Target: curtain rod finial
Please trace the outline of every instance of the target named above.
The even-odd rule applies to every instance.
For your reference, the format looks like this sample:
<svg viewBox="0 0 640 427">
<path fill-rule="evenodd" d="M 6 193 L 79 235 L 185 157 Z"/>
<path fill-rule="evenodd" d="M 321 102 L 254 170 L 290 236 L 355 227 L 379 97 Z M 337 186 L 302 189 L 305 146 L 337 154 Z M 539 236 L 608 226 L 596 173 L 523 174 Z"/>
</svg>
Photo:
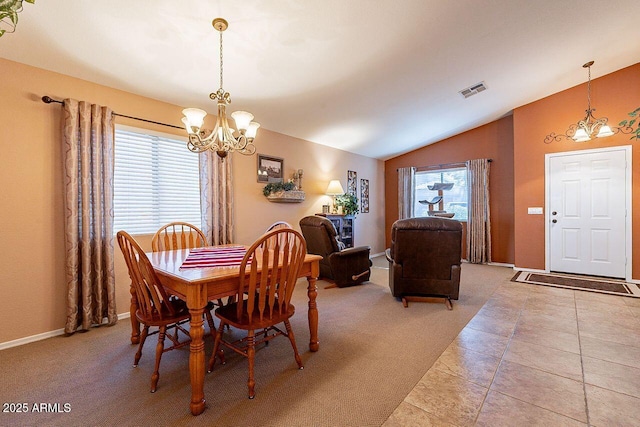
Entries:
<svg viewBox="0 0 640 427">
<path fill-rule="evenodd" d="M 43 96 L 41 99 L 43 102 L 48 104 L 53 103 L 58 103 L 63 104 L 63 101 L 59 101 L 51 98 L 52 97 L 47 96 Z"/>
</svg>

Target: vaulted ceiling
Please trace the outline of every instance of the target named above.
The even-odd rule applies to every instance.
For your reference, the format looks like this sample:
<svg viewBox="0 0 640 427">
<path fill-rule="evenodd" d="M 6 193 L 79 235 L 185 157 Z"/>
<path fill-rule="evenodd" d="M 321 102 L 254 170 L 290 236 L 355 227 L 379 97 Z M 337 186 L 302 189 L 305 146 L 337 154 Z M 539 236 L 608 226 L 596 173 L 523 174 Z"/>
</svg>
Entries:
<svg viewBox="0 0 640 427">
<path fill-rule="evenodd" d="M 224 35 L 224 88 L 232 94 L 231 111 L 242 109 L 253 113 L 264 128 L 370 157 L 386 159 L 478 126 L 508 114 L 515 108 L 586 81 L 587 75 L 581 64 L 594 59 L 593 79 L 640 61 L 640 3 L 636 0 L 386 0 L 221 0 L 217 1 L 123 0 L 37 0 L 35 4 L 24 3 L 16 31 L 0 37 L 1 57 L 183 106 L 196 106 L 215 114 L 215 105 L 207 96 L 219 88 L 218 34 L 211 25 L 212 18 L 223 17 L 230 23 Z M 483 81 L 488 89 L 466 99 L 458 91 Z M 176 115 L 175 124 L 180 125 L 181 115 Z"/>
</svg>

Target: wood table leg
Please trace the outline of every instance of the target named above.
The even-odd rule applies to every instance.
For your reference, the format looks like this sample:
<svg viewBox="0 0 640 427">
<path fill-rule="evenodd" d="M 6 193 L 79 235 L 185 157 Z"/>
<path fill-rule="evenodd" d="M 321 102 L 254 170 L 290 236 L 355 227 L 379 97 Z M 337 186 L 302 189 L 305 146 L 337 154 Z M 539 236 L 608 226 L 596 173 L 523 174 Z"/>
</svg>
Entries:
<svg viewBox="0 0 640 427">
<path fill-rule="evenodd" d="M 199 285 L 189 286 L 187 294 L 187 306 L 191 315 L 190 324 L 190 333 L 191 337 L 189 367 L 192 393 L 190 407 L 192 415 L 198 415 L 205 411 L 204 384 L 205 369 L 204 332 L 204 323 L 203 314 L 207 303 L 206 292 L 206 285 Z"/>
<path fill-rule="evenodd" d="M 131 344 L 139 344 L 140 340 L 140 324 L 137 319 L 136 314 L 138 307 L 138 303 L 135 291 L 133 284 L 130 287 L 131 298 L 130 311 L 130 319 L 132 328 L 131 339 Z"/>
<path fill-rule="evenodd" d="M 315 352 L 319 350 L 318 327 L 318 313 L 316 301 L 317 291 L 316 281 L 319 274 L 319 264 L 317 261 L 312 263 L 311 270 L 311 275 L 307 277 L 308 283 L 308 318 L 310 334 L 310 340 L 309 347 L 310 351 Z"/>
</svg>

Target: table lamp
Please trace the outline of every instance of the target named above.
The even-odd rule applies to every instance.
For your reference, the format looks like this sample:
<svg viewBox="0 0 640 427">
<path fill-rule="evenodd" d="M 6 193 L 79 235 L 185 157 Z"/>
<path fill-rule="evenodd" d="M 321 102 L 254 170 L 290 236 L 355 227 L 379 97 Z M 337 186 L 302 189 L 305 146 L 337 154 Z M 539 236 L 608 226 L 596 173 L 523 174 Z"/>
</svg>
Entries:
<svg viewBox="0 0 640 427">
<path fill-rule="evenodd" d="M 336 195 L 340 195 L 344 194 L 344 191 L 339 180 L 331 180 L 326 191 L 326 194 L 332 196 L 333 198 L 333 213 L 337 213 L 338 212 L 335 199 L 336 199 Z"/>
</svg>

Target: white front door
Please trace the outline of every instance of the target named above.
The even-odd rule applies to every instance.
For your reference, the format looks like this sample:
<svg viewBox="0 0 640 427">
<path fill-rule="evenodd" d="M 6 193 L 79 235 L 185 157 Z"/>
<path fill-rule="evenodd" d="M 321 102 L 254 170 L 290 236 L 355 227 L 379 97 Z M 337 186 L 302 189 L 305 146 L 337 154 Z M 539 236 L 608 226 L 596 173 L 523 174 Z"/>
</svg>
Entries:
<svg viewBox="0 0 640 427">
<path fill-rule="evenodd" d="M 547 213 L 549 236 L 549 270 L 561 272 L 621 278 L 625 278 L 627 238 L 631 238 L 626 228 L 627 186 L 627 163 L 628 150 L 624 147 L 615 147 L 607 150 L 587 150 L 583 152 L 563 153 L 548 155 L 549 202 Z"/>
</svg>

